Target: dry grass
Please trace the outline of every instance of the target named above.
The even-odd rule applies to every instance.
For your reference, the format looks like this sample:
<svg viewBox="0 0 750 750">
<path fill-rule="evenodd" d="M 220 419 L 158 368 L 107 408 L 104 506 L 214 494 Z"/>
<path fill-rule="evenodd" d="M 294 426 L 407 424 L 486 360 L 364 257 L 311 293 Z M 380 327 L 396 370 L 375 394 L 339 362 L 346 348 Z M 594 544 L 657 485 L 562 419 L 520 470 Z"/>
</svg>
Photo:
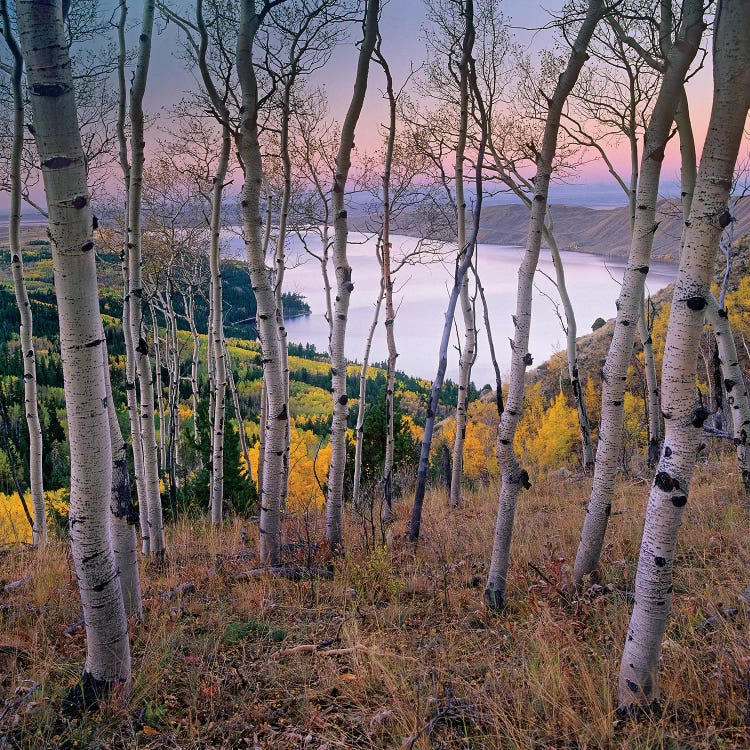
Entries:
<svg viewBox="0 0 750 750">
<path fill-rule="evenodd" d="M 67 638 L 61 631 L 81 616 L 66 546 L 58 542 L 40 555 L 26 549 L 0 558 L 0 577 L 8 582 L 31 574 L 31 582 L 5 594 L 0 653 L 0 715 L 0 747 L 39 748 L 400 748 L 733 748 L 748 747 L 750 644 L 746 606 L 740 597 L 750 572 L 747 512 L 738 497 L 739 482 L 732 460 L 699 468 L 681 536 L 674 611 L 663 649 L 661 717 L 642 722 L 617 722 L 614 709 L 616 676 L 629 610 L 626 592 L 631 589 L 646 497 L 644 483 L 622 483 L 613 517 L 604 556 L 603 577 L 615 590 L 566 602 L 528 566 L 533 562 L 554 584 L 565 584 L 566 566 L 575 551 L 589 481 L 538 484 L 519 501 L 507 612 L 491 618 L 480 604 L 494 522 L 496 491 L 491 487 L 468 497 L 464 509 L 451 513 L 438 492 L 426 501 L 422 543 L 414 556 L 398 533 L 389 552 L 366 553 L 356 543 L 362 536 L 349 518 L 350 551 L 333 580 L 295 582 L 267 576 L 237 582 L 232 574 L 252 567 L 238 521 L 217 532 L 206 525 L 182 523 L 170 529 L 168 567 L 143 571 L 146 621 L 132 624 L 134 675 L 132 698 L 127 708 L 110 701 L 92 715 L 77 719 L 61 718 L 60 699 L 78 677 L 86 649 L 81 630 Z M 289 540 L 323 536 L 323 518 L 289 521 Z M 737 617 L 708 630 L 697 627 L 722 606 L 739 608 Z M 191 579 L 196 590 L 180 600 L 167 600 L 160 594 Z M 317 652 L 285 653 L 299 644 L 329 643 Z M 408 509 L 402 506 L 396 529 L 404 531 Z M 299 565 L 310 562 L 304 550 L 297 553 Z M 25 700 L 30 680 L 40 687 Z"/>
</svg>

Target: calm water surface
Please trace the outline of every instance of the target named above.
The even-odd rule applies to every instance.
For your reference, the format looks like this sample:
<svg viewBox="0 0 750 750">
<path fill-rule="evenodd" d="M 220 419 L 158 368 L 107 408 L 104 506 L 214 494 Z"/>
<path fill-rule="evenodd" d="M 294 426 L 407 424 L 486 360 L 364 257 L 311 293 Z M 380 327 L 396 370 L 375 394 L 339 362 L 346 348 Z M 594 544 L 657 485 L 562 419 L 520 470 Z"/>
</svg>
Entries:
<svg viewBox="0 0 750 750">
<path fill-rule="evenodd" d="M 447 247 L 447 261 L 403 267 L 394 278 L 395 300 L 398 310 L 395 325 L 399 369 L 411 375 L 434 378 L 438 363 L 437 351 L 452 281 L 453 267 Z M 597 317 L 608 319 L 616 314 L 615 303 L 625 264 L 620 260 L 606 260 L 599 256 L 562 251 L 568 289 L 575 311 L 579 336 L 588 333 Z M 514 333 L 511 316 L 515 311 L 518 268 L 523 255 L 523 248 L 480 244 L 478 265 L 488 304 L 493 337 L 501 370 L 504 374 L 510 363 L 509 339 Z M 291 267 L 284 276 L 286 289 L 304 295 L 312 311 L 312 315 L 287 321 L 290 343 L 313 343 L 320 352 L 328 348 L 328 325 L 324 317 L 325 307 L 322 279 L 318 261 L 305 254 L 298 240 L 292 240 L 289 253 Z M 351 299 L 346 350 L 349 360 L 362 360 L 367 332 L 372 321 L 379 286 L 380 270 L 374 254 L 375 242 L 353 233 L 349 253 L 354 289 Z M 541 274 L 537 272 L 529 350 L 538 365 L 565 346 L 565 337 L 553 304 L 544 294 L 557 300 L 556 288 Z M 471 377 L 477 386 L 494 382 L 494 373 L 488 352 L 481 303 L 477 298 L 477 326 L 479 330 L 479 350 Z M 647 280 L 649 291 L 653 293 L 675 280 L 676 268 L 666 265 L 652 265 Z M 382 309 L 380 320 L 373 342 L 370 362 L 384 361 L 387 355 Z M 394 258 L 415 247 L 415 238 L 397 236 L 393 238 Z M 455 329 L 451 340 L 447 376 L 456 379 L 458 355 Z M 235 235 L 227 234 L 227 256 L 244 257 L 243 242 Z M 549 252 L 543 248 L 538 269 L 554 278 L 554 269 Z M 332 265 L 329 260 L 329 275 L 335 285 Z M 460 328 L 460 311 L 457 307 Z"/>
</svg>

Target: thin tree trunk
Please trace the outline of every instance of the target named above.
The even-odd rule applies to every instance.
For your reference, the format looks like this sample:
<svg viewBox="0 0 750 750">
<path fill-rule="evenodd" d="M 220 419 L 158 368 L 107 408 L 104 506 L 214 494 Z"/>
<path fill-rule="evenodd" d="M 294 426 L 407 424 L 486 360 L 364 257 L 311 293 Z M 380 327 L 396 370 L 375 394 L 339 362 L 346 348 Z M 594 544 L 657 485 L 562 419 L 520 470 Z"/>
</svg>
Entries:
<svg viewBox="0 0 750 750">
<path fill-rule="evenodd" d="M 149 309 L 152 321 L 152 333 L 154 356 L 155 384 L 155 395 L 159 420 L 159 450 L 160 466 L 163 468 L 166 464 L 166 443 L 165 414 L 163 396 L 163 386 L 161 374 L 162 365 L 160 339 L 157 314 L 153 306 L 149 304 Z"/>
<path fill-rule="evenodd" d="M 142 106 L 149 66 L 154 15 L 154 0 L 144 0 L 137 68 L 131 85 L 130 102 L 131 144 L 131 164 L 128 196 L 129 268 L 129 325 L 134 349 L 136 370 L 140 392 L 140 429 L 143 454 L 144 480 L 145 489 L 148 494 L 148 521 L 150 554 L 161 558 L 165 553 L 162 511 L 159 489 L 158 458 L 154 414 L 154 387 L 148 345 L 143 328 L 143 299 L 141 240 L 141 204 L 144 157 L 144 118 Z"/>
<path fill-rule="evenodd" d="M 587 58 L 586 50 L 595 28 L 605 11 L 602 0 L 590 0 L 585 18 L 578 32 L 565 69 L 560 76 L 549 104 L 534 182 L 535 193 L 531 211 L 530 227 L 523 261 L 519 270 L 516 316 L 514 317 L 515 335 L 511 346 L 512 354 L 507 402 L 501 418 L 498 433 L 498 457 L 502 478 L 502 484 L 492 554 L 484 598 L 489 609 L 503 608 L 512 536 L 516 500 L 521 488 L 530 486 L 527 472 L 520 467 L 513 446 L 516 428 L 522 414 L 525 385 L 525 370 L 533 361 L 528 346 L 530 332 L 533 284 L 540 249 L 547 207 L 548 192 L 560 123 L 561 112 Z"/>
<path fill-rule="evenodd" d="M 635 602 L 623 653 L 619 683 L 619 705 L 622 712 L 651 705 L 660 698 L 657 678 L 660 650 L 673 596 L 673 572 L 679 527 L 687 500 L 704 422 L 709 413 L 695 402 L 695 380 L 699 343 L 709 299 L 711 275 L 722 229 L 732 220 L 727 207 L 735 165 L 750 101 L 750 4 L 735 0 L 723 0 L 717 6 L 714 41 L 714 100 L 688 225 L 685 234 L 668 327 L 662 375 L 662 398 L 666 429 L 664 448 L 650 493 L 635 583 Z"/>
<path fill-rule="evenodd" d="M 240 25 L 236 51 L 238 76 L 242 93 L 242 116 L 236 138 L 237 148 L 245 171 L 241 202 L 244 235 L 251 280 L 257 303 L 257 321 L 262 350 L 264 383 L 268 392 L 268 408 L 266 421 L 260 428 L 265 434 L 260 522 L 260 561 L 263 566 L 279 566 L 281 562 L 281 502 L 284 492 L 284 451 L 289 417 L 285 399 L 285 389 L 277 327 L 277 306 L 265 259 L 260 212 L 260 201 L 263 177 L 262 159 L 259 141 L 258 124 L 259 107 L 257 82 L 253 60 L 253 47 L 256 34 L 270 5 L 266 4 L 263 11 L 256 13 L 254 3 L 249 0 L 242 0 Z"/>
<path fill-rule="evenodd" d="M 110 514 L 107 502 L 111 494 L 112 456 L 102 360 L 105 341 L 100 314 L 93 237 L 93 215 L 90 207 L 85 160 L 77 120 L 72 68 L 65 36 L 62 4 L 19 0 L 16 5 L 19 33 L 23 49 L 34 124 L 34 135 L 41 165 L 48 210 L 60 328 L 60 342 L 68 421 L 71 467 L 69 525 L 72 553 L 86 625 L 87 655 L 80 686 L 85 697 L 98 697 L 119 684 L 125 696 L 130 686 L 130 655 L 127 621 L 110 538 Z"/>
<path fill-rule="evenodd" d="M 353 508 L 358 509 L 360 505 L 360 493 L 364 430 L 364 421 L 366 402 L 366 383 L 370 352 L 373 338 L 379 318 L 383 299 L 383 286 L 382 279 L 371 325 L 366 338 L 365 347 L 359 379 L 359 394 L 358 411 L 355 432 L 356 439 L 352 501 Z"/>
<path fill-rule="evenodd" d="M 138 507 L 142 554 L 150 555 L 150 542 L 148 520 L 148 492 L 145 482 L 144 466 L 136 382 L 135 352 L 130 327 L 129 231 L 127 224 L 130 180 L 130 168 L 125 123 L 127 109 L 125 69 L 127 54 L 125 31 L 127 16 L 127 0 L 120 0 L 117 26 L 118 38 L 118 60 L 117 67 L 118 89 L 118 113 L 116 127 L 119 149 L 119 160 L 122 173 L 125 198 L 125 228 L 121 253 L 121 263 L 123 283 L 123 301 L 122 326 L 126 355 L 125 377 L 126 381 L 126 398 L 129 421 Z"/>
<path fill-rule="evenodd" d="M 24 124 L 24 104 L 22 87 L 23 57 L 12 29 L 6 0 L 1 0 L 0 11 L 4 37 L 13 57 L 11 80 L 13 99 L 13 133 L 10 164 L 10 184 L 9 239 L 12 276 L 16 301 L 20 316 L 20 341 L 24 375 L 24 404 L 29 440 L 29 475 L 33 512 L 32 540 L 35 547 L 42 546 L 47 542 L 47 528 L 43 481 L 43 446 L 41 426 L 38 411 L 35 346 L 33 340 L 33 316 L 25 280 L 20 238 L 21 204 L 21 162 L 23 154 Z"/>
<path fill-rule="evenodd" d="M 214 524 L 220 524 L 223 516 L 224 446 L 224 439 L 226 420 L 226 396 L 227 372 L 231 373 L 231 365 L 227 367 L 227 351 L 224 339 L 223 320 L 223 296 L 220 261 L 220 239 L 222 200 L 231 149 L 231 133 L 228 125 L 222 125 L 222 147 L 213 180 L 213 187 L 211 201 L 211 240 L 209 261 L 211 280 L 211 335 L 214 360 L 208 366 L 214 371 L 213 384 L 215 388 L 212 431 L 211 517 Z M 234 405 L 242 441 L 244 431 L 236 402 Z M 232 391 L 236 400 L 236 391 L 232 384 Z"/>
<path fill-rule="evenodd" d="M 183 295 L 183 300 L 186 314 L 190 330 L 193 347 L 192 352 L 190 378 L 192 398 L 193 416 L 193 438 L 196 445 L 200 444 L 200 436 L 196 417 L 200 400 L 200 396 L 198 386 L 198 372 L 200 357 L 200 341 L 195 321 L 195 301 L 193 289 L 191 288 L 187 295 Z"/>
<path fill-rule="evenodd" d="M 678 37 L 669 52 L 666 69 L 644 140 L 634 228 L 630 253 L 618 301 L 615 330 L 603 370 L 602 416 L 597 450 L 593 485 L 574 567 L 574 582 L 579 585 L 585 576 L 597 568 L 611 509 L 618 466 L 621 454 L 626 376 L 634 342 L 634 336 L 643 305 L 643 292 L 656 228 L 655 215 L 660 175 L 664 152 L 686 73 L 697 51 L 703 31 L 703 6 L 700 0 L 685 0 L 683 7 L 683 21 Z"/>
<path fill-rule="evenodd" d="M 110 508 L 112 519 L 112 544 L 115 561 L 119 574 L 119 581 L 126 614 L 142 620 L 143 611 L 138 562 L 138 541 L 135 526 L 139 517 L 132 503 L 130 480 L 127 459 L 127 450 L 116 413 L 111 386 L 108 357 L 105 344 L 102 349 L 109 429 L 112 448 L 112 478 Z"/>
<path fill-rule="evenodd" d="M 227 385 L 231 393 L 235 415 L 238 423 L 239 435 L 241 451 L 247 470 L 247 477 L 248 481 L 253 482 L 253 477 L 252 468 L 250 460 L 247 437 L 241 412 L 239 399 L 233 374 L 231 360 L 226 342 L 224 339 L 225 363 L 227 378 Z"/>
<path fill-rule="evenodd" d="M 450 505 L 456 508 L 461 502 L 461 487 L 463 476 L 463 455 L 465 440 L 471 369 L 475 358 L 476 342 L 475 312 L 469 289 L 469 274 L 465 272 L 460 291 L 460 304 L 464 321 L 465 339 L 459 363 L 457 405 L 455 416 L 456 424 L 453 451 Z M 469 28 L 467 20 L 467 26 L 463 34 L 462 55 L 459 65 L 459 128 L 455 156 L 455 181 L 457 236 L 457 252 L 462 253 L 466 243 L 466 203 L 464 191 L 464 164 L 468 122 L 469 90 L 469 68 L 474 40 L 474 28 Z M 473 10 L 466 13 L 466 18 L 473 20 Z"/>
<path fill-rule="evenodd" d="M 556 285 L 564 311 L 566 322 L 566 347 L 568 372 L 576 405 L 581 438 L 582 454 L 582 464 L 585 472 L 590 471 L 594 465 L 594 458 L 589 418 L 579 374 L 577 354 L 577 328 L 574 310 L 568 293 L 562 259 L 553 232 L 553 226 L 549 209 L 550 226 L 543 229 L 544 237 L 551 251 L 556 277 Z"/>
<path fill-rule="evenodd" d="M 480 139 L 476 158 L 475 199 L 472 234 L 463 250 L 459 252 L 452 290 L 449 298 L 439 350 L 439 360 L 437 373 L 432 385 L 420 455 L 414 501 L 409 531 L 410 544 L 416 544 L 419 538 L 423 505 L 429 468 L 429 459 L 434 428 L 434 424 L 447 363 L 447 351 L 455 315 L 455 310 L 465 276 L 471 266 L 478 235 L 483 198 L 483 187 L 482 174 L 488 129 L 487 117 L 482 97 L 477 84 L 474 61 L 469 52 L 469 78 L 480 120 Z M 470 51 L 473 47 L 475 31 L 474 27 L 473 0 L 467 0 L 465 8 L 466 22 L 466 45 Z"/>
<path fill-rule="evenodd" d="M 748 433 L 750 433 L 750 408 L 745 380 L 739 362 L 734 338 L 730 327 L 727 310 L 720 307 L 712 293 L 707 296 L 706 320 L 714 332 L 721 371 L 721 378 L 716 385 L 717 390 L 721 391 L 722 383 L 727 395 L 727 402 L 732 418 L 734 438 L 745 493 L 750 492 L 750 446 L 748 442 Z"/>
<path fill-rule="evenodd" d="M 346 368 L 345 339 L 350 297 L 354 288 L 351 270 L 347 257 L 348 221 L 344 199 L 354 143 L 355 128 L 363 105 L 367 85 L 370 61 L 378 32 L 379 0 L 367 0 L 364 28 L 364 38 L 360 46 L 353 95 L 342 127 L 332 194 L 332 209 L 334 220 L 334 232 L 333 259 L 336 277 L 336 296 L 330 343 L 330 352 L 333 398 L 333 417 L 331 431 L 331 452 L 326 509 L 326 539 L 332 551 L 341 551 L 343 547 L 343 489 L 346 455 L 346 431 L 348 419 L 348 397 L 346 391 Z"/>
</svg>

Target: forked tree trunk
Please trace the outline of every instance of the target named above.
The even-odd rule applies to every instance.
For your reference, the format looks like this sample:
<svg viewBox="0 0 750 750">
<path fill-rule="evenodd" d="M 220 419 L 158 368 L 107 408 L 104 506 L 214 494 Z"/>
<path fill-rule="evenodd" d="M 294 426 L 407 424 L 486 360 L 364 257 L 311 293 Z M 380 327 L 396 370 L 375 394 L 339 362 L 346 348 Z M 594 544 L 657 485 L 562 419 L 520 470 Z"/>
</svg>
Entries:
<svg viewBox="0 0 750 750">
<path fill-rule="evenodd" d="M 574 582 L 579 585 L 585 576 L 597 568 L 611 509 L 621 452 L 626 378 L 639 317 L 642 313 L 644 285 L 648 270 L 656 225 L 655 216 L 660 174 L 666 145 L 686 74 L 699 46 L 703 29 L 703 3 L 699 0 L 686 0 L 683 4 L 683 20 L 677 39 L 669 51 L 665 73 L 644 140 L 634 227 L 630 253 L 618 301 L 615 329 L 603 370 L 602 416 L 597 450 L 593 485 L 574 567 Z"/>
<path fill-rule="evenodd" d="M 657 677 L 660 650 L 673 596 L 673 572 L 679 527 L 687 500 L 707 410 L 696 404 L 695 381 L 699 343 L 709 298 L 711 275 L 721 232 L 731 219 L 727 206 L 735 166 L 750 101 L 750 4 L 737 0 L 724 0 L 717 4 L 714 43 L 714 100 L 688 225 L 685 234 L 668 327 L 662 375 L 662 398 L 665 421 L 665 445 L 650 493 L 635 583 L 635 602 L 623 653 L 619 683 L 619 705 L 622 712 L 651 705 L 660 698 Z"/>
<path fill-rule="evenodd" d="M 132 162 L 129 175 L 128 214 L 129 324 L 140 393 L 140 432 L 143 455 L 144 489 L 147 495 L 149 554 L 161 557 L 165 554 L 162 510 L 159 489 L 158 452 L 155 429 L 154 408 L 154 385 L 148 346 L 143 323 L 143 298 L 141 239 L 141 204 L 144 157 L 144 118 L 142 106 L 149 66 L 154 15 L 154 0 L 144 0 L 137 66 L 131 87 L 130 99 L 131 153 Z"/>
<path fill-rule="evenodd" d="M 242 0 L 240 25 L 236 50 L 238 76 L 242 94 L 242 104 L 240 125 L 236 137 L 237 149 L 245 171 L 241 199 L 243 227 L 251 281 L 257 304 L 257 322 L 262 351 L 264 383 L 268 393 L 268 406 L 266 422 L 260 426 L 265 436 L 260 522 L 260 561 L 263 566 L 279 566 L 281 562 L 281 502 L 284 495 L 284 453 L 286 441 L 288 414 L 277 327 L 277 309 L 273 286 L 265 260 L 260 212 L 260 202 L 263 176 L 262 159 L 259 141 L 258 117 L 259 111 L 258 88 L 253 59 L 253 48 L 256 34 L 269 8 L 266 4 L 260 14 L 255 11 L 255 3 L 250 0 Z"/>
<path fill-rule="evenodd" d="M 25 281 L 20 238 L 21 204 L 21 164 L 23 153 L 24 125 L 24 104 L 22 87 L 23 57 L 12 29 L 6 0 L 1 0 L 0 5 L 0 19 L 2 23 L 3 35 L 13 57 L 11 80 L 13 100 L 13 133 L 10 164 L 10 184 L 9 243 L 11 258 L 11 269 L 16 301 L 20 316 L 20 341 L 24 375 L 24 404 L 29 440 L 29 474 L 33 511 L 33 524 L 32 539 L 34 546 L 43 546 L 47 540 L 47 529 L 42 467 L 43 451 L 42 434 L 38 411 L 35 347 L 33 340 L 33 316 Z"/>
<path fill-rule="evenodd" d="M 461 487 L 463 476 L 463 456 L 465 440 L 471 369 L 475 359 L 476 337 L 475 312 L 469 289 L 469 274 L 465 273 L 461 286 L 460 300 L 465 332 L 464 344 L 459 361 L 457 406 L 455 416 L 456 423 L 453 450 L 450 501 L 452 507 L 458 506 L 461 501 Z M 468 124 L 469 90 L 469 67 L 474 42 L 473 9 L 466 11 L 467 25 L 464 31 L 462 43 L 462 55 L 459 65 L 459 126 L 455 157 L 455 176 L 457 243 L 457 253 L 463 252 L 466 242 L 466 202 L 464 190 L 464 163 Z M 470 18 L 473 27 L 467 26 Z"/>
<path fill-rule="evenodd" d="M 35 141 L 41 164 L 48 210 L 60 328 L 60 342 L 68 423 L 71 466 L 69 525 L 72 552 L 86 626 L 87 656 L 80 687 L 87 698 L 100 695 L 119 685 L 126 696 L 129 691 L 131 671 L 127 621 L 110 538 L 110 514 L 108 503 L 111 494 L 112 460 L 105 378 L 102 365 L 105 340 L 100 314 L 93 237 L 93 217 L 89 199 L 85 159 L 78 125 L 69 48 L 65 38 L 62 4 L 19 0 L 16 7 L 33 115 Z"/>
<path fill-rule="evenodd" d="M 364 24 L 364 38 L 360 47 L 353 93 L 342 128 L 332 191 L 332 208 L 334 229 L 333 260 L 336 278 L 336 295 L 329 348 L 331 363 L 333 402 L 333 417 L 331 431 L 331 451 L 326 508 L 326 539 L 332 551 L 343 550 L 343 489 L 346 455 L 346 433 L 348 418 L 348 397 L 346 391 L 346 368 L 345 339 L 350 297 L 354 288 L 351 270 L 347 257 L 348 221 L 344 198 L 354 144 L 355 129 L 363 104 L 367 85 L 370 61 L 377 37 L 380 0 L 367 0 Z"/>
<path fill-rule="evenodd" d="M 498 457 L 502 478 L 502 484 L 491 561 L 484 596 L 485 603 L 489 609 L 500 609 L 504 604 L 516 501 L 521 488 L 530 486 L 527 472 L 520 467 L 513 446 L 515 431 L 522 414 L 525 385 L 525 369 L 533 362 L 528 347 L 530 331 L 533 283 L 539 255 L 547 207 L 548 192 L 560 123 L 561 112 L 587 58 L 587 47 L 597 24 L 605 12 L 602 0 L 590 0 L 586 15 L 577 35 L 565 69 L 561 74 L 549 102 L 534 184 L 535 193 L 531 211 L 530 226 L 524 258 L 519 270 L 516 314 L 514 318 L 515 334 L 511 347 L 512 351 L 508 397 L 500 422 L 498 433 Z"/>
</svg>

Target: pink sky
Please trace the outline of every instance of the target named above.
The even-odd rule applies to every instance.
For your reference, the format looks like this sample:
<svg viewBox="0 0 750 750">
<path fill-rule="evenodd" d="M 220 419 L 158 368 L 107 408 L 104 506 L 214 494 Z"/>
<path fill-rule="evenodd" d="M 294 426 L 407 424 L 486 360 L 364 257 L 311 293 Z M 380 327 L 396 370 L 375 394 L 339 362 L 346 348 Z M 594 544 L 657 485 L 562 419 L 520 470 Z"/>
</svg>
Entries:
<svg viewBox="0 0 750 750">
<path fill-rule="evenodd" d="M 408 74 L 411 62 L 417 65 L 424 57 L 424 44 L 420 30 L 425 18 L 421 0 L 393 0 L 384 7 L 381 24 L 384 52 L 390 63 L 396 84 L 400 85 Z M 148 112 L 157 117 L 166 115 L 170 106 L 176 103 L 187 90 L 197 85 L 193 73 L 185 70 L 184 61 L 178 53 L 176 29 L 171 23 L 154 42 L 145 106 Z M 354 77 L 355 39 L 361 33 L 358 27 L 352 29 L 352 37 L 335 50 L 329 65 L 319 75 L 319 82 L 325 83 L 333 115 L 341 122 L 349 101 Z M 515 28 L 515 40 L 525 46 L 532 56 L 553 43 L 551 33 L 547 31 L 534 33 L 526 29 L 541 27 L 550 19 L 540 3 L 521 0 L 505 0 L 501 6 Z M 365 104 L 357 131 L 357 145 L 364 150 L 372 149 L 380 143 L 379 126 L 386 118 L 386 106 L 382 96 L 384 80 L 379 66 L 373 65 Z M 711 91 L 710 57 L 707 57 L 707 66 L 690 81 L 688 89 L 698 149 L 702 147 L 710 113 Z M 662 173 L 662 184 L 679 182 L 679 145 L 674 138 L 668 149 Z M 580 169 L 579 183 L 606 183 L 613 181 L 602 162 L 591 162 Z M 616 166 L 626 173 L 629 168 L 629 155 L 622 150 L 615 155 Z M 555 12 L 563 5 L 557 0 L 546 6 Z M 151 128 L 149 146 L 159 134 L 156 126 Z M 7 197 L 0 194 L 0 209 L 7 209 Z M 138 18 L 137 7 L 131 11 L 131 20 Z M 138 32 L 135 27 L 131 32 L 133 39 Z"/>
</svg>

